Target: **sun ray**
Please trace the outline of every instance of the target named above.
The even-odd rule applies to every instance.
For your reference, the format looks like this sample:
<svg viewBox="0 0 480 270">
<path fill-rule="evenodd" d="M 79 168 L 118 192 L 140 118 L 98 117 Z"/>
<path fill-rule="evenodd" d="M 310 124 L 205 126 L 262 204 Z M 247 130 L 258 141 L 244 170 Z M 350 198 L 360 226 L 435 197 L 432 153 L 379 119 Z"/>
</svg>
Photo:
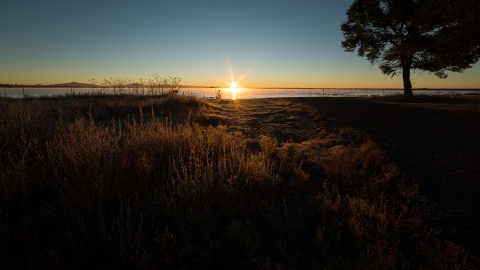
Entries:
<svg viewBox="0 0 480 270">
<path fill-rule="evenodd" d="M 227 51 L 224 51 L 223 54 L 224 60 L 228 70 L 230 78 L 230 82 L 226 82 L 232 84 L 230 83 L 234 82 L 238 85 L 244 79 L 252 72 L 257 68 L 258 64 L 255 63 L 253 64 L 249 67 L 247 69 L 238 79 L 235 79 L 232 63 L 231 59 Z"/>
<path fill-rule="evenodd" d="M 237 83 L 241 81 L 245 78 L 258 67 L 256 66 L 258 65 L 254 64 L 250 66 L 236 81 Z"/>
</svg>

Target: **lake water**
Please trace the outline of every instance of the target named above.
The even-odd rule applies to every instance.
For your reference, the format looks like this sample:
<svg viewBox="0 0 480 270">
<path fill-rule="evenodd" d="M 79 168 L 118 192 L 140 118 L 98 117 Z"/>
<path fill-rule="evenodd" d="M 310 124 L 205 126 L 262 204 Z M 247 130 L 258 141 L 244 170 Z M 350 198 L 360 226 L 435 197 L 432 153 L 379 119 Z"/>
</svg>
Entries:
<svg viewBox="0 0 480 270">
<path fill-rule="evenodd" d="M 376 96 L 399 95 L 403 95 L 403 89 L 324 89 L 320 88 L 316 89 L 270 89 L 248 88 L 240 88 L 233 90 L 229 88 L 181 88 L 179 92 L 181 94 L 196 96 L 202 98 L 210 98 L 215 96 L 215 92 L 220 90 L 222 94 L 222 98 L 229 99 L 235 98 L 240 99 L 270 98 L 283 97 L 346 97 L 369 96 Z M 22 98 L 24 95 L 29 97 L 52 96 L 59 96 L 73 93 L 78 94 L 92 93 L 92 88 L 31 88 L 27 88 L 0 88 L 0 95 L 9 97 Z M 432 90 L 414 90 L 414 95 L 476 95 L 480 94 L 480 90 L 459 89 L 449 90 L 444 89 Z M 95 92 L 99 91 L 96 87 Z M 107 90 L 102 92 L 109 93 Z"/>
</svg>

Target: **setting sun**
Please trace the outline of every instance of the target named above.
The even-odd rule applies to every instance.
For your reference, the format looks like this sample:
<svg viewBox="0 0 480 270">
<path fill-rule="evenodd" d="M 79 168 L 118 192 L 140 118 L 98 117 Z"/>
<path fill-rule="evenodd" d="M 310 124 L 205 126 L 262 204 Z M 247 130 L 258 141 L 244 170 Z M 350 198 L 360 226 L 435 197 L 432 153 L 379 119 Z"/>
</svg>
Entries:
<svg viewBox="0 0 480 270">
<path fill-rule="evenodd" d="M 237 83 L 235 82 L 233 82 L 230 84 L 230 88 L 237 88 Z"/>
</svg>

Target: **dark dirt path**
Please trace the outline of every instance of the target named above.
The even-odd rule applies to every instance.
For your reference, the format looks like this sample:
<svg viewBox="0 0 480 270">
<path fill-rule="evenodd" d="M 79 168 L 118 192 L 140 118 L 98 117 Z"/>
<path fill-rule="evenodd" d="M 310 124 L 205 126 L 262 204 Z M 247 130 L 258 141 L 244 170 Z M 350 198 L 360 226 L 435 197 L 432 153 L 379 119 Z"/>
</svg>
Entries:
<svg viewBox="0 0 480 270">
<path fill-rule="evenodd" d="M 391 159 L 398 165 L 408 178 L 419 184 L 421 194 L 433 203 L 437 204 L 435 218 L 427 222 L 433 227 L 442 230 L 442 235 L 466 247 L 473 256 L 480 256 L 480 113 L 471 112 L 467 113 L 450 112 L 418 107 L 409 107 L 400 105 L 375 102 L 362 99 L 346 98 L 291 98 L 290 101 L 302 103 L 315 107 L 319 111 L 325 111 L 327 116 L 337 118 L 336 124 L 340 127 L 345 127 L 349 126 L 369 136 L 386 151 Z"/>
<path fill-rule="evenodd" d="M 219 104 L 222 108 L 224 115 L 228 117 L 228 127 L 230 131 L 240 132 L 248 139 L 254 139 L 259 136 L 268 136 L 276 139 L 281 142 L 292 140 L 296 142 L 304 141 L 312 138 L 318 135 L 319 125 L 315 123 L 304 113 L 296 113 L 297 105 L 286 99 L 255 99 L 251 100 L 222 100 Z"/>
</svg>

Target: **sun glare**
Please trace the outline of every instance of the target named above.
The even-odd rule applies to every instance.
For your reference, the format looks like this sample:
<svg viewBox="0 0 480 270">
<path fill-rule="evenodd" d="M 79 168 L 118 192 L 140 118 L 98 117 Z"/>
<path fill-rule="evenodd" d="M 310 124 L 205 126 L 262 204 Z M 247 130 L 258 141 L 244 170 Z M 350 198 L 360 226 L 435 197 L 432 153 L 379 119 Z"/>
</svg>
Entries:
<svg viewBox="0 0 480 270">
<path fill-rule="evenodd" d="M 232 82 L 230 85 L 230 88 L 234 89 L 232 88 L 237 88 L 237 83 L 236 82 Z"/>
</svg>

